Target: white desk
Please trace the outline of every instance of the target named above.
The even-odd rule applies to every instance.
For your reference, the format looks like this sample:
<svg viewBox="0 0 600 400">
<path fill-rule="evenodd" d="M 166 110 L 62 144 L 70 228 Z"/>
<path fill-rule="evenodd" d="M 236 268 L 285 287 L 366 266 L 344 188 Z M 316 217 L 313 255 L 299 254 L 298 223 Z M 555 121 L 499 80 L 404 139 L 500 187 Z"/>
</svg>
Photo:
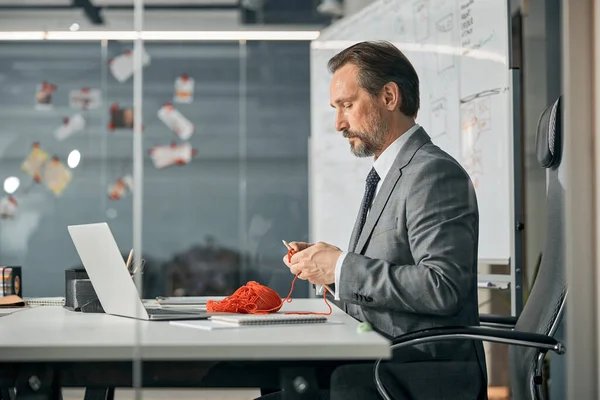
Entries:
<svg viewBox="0 0 600 400">
<path fill-rule="evenodd" d="M 267 359 L 271 360 L 312 359 L 373 359 L 390 357 L 390 342 L 375 332 L 357 333 L 357 322 L 335 306 L 331 319 L 344 322 L 340 324 L 327 323 L 279 326 L 242 327 L 238 329 L 207 331 L 171 325 L 165 321 L 144 321 L 102 314 L 84 314 L 53 306 L 39 306 L 3 317 L 0 321 L 0 359 L 4 361 L 49 361 L 53 360 L 70 361 L 79 360 L 112 361 L 131 360 L 136 343 L 136 331 L 139 331 L 141 357 L 146 360 L 176 359 L 183 360 L 232 360 Z M 283 311 L 327 311 L 323 299 L 298 299 L 284 305 Z"/>
<path fill-rule="evenodd" d="M 126 362 L 130 366 L 139 342 L 138 353 L 145 362 L 163 362 L 167 365 L 185 364 L 189 362 L 205 362 L 248 361 L 257 363 L 294 362 L 301 366 L 336 361 L 374 360 L 391 356 L 389 341 L 375 332 L 357 333 L 358 322 L 333 305 L 334 312 L 329 318 L 343 323 L 245 327 L 234 329 L 206 331 L 173 325 L 165 321 L 143 321 L 103 314 L 85 314 L 69 311 L 61 307 L 41 306 L 17 312 L 0 319 L 0 359 L 3 363 L 17 366 L 34 363 L 49 365 L 68 362 L 72 365 L 95 363 L 96 367 L 109 363 Z M 327 311 L 323 299 L 297 299 L 284 305 L 282 311 Z"/>
</svg>

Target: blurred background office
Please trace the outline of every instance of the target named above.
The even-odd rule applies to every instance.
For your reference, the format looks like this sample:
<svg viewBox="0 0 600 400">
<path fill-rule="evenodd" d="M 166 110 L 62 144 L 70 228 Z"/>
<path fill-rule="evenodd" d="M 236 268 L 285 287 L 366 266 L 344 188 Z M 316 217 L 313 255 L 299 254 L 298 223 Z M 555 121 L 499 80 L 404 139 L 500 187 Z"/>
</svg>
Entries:
<svg viewBox="0 0 600 400">
<path fill-rule="evenodd" d="M 355 14 L 375 1 L 367 0 L 144 0 L 143 30 L 179 33 L 144 43 L 143 92 L 143 172 L 142 257 L 146 260 L 143 276 L 144 298 L 169 295 L 226 295 L 253 279 L 287 296 L 293 278 L 280 261 L 286 251 L 280 240 L 311 241 L 310 150 L 311 122 L 311 43 L 323 29 Z M 134 24 L 132 0 L 0 0 L 0 155 L 0 179 L 4 192 L 0 201 L 0 265 L 22 266 L 24 296 L 64 296 L 64 269 L 82 267 L 65 227 L 71 224 L 107 221 L 125 258 L 133 246 L 133 86 L 131 53 Z M 509 10 L 512 65 L 520 76 L 521 155 L 520 174 L 524 223 L 520 299 L 523 303 L 534 280 L 545 237 L 545 173 L 536 162 L 535 134 L 539 116 L 561 93 L 561 5 L 559 0 L 511 0 L 507 5 Z M 509 385 L 506 346 L 486 346 L 491 386 L 499 388 L 495 398 L 508 398 Z M 509 290 L 480 290 L 481 312 L 510 315 L 514 311 Z M 545 385 L 553 398 L 565 398 L 563 363 L 550 359 L 547 364 L 553 372 Z M 510 273 L 509 266 L 481 263 L 480 274 Z M 313 293 L 311 285 L 298 281 L 293 296 L 306 298 Z M 71 40 L 76 32 L 107 32 L 85 40 Z M 241 31 L 259 32 L 255 38 L 235 35 Z M 185 38 L 189 31 L 205 32 L 203 37 Z M 64 37 L 47 35 L 42 32 L 65 32 Z M 234 32 L 229 37 L 212 32 Z"/>
<path fill-rule="evenodd" d="M 204 41 L 200 42 L 172 41 L 148 43 L 144 46 L 149 58 L 143 77 L 144 171 L 143 257 L 147 260 L 144 272 L 145 296 L 227 294 L 249 279 L 275 284 L 283 296 L 287 295 L 291 281 L 290 274 L 281 274 L 281 258 L 286 251 L 280 240 L 308 240 L 308 165 L 307 148 L 310 129 L 309 94 L 309 41 Z M 15 213 L 1 222 L 0 258 L 4 265 L 24 265 L 24 279 L 28 296 L 62 295 L 64 286 L 62 270 L 79 265 L 78 257 L 66 231 L 66 225 L 107 220 L 124 254 L 132 248 L 132 197 L 130 187 L 118 180 L 132 176 L 132 127 L 111 114 L 111 106 L 123 110 L 133 109 L 133 78 L 120 82 L 112 73 L 110 61 L 132 50 L 132 41 L 103 40 L 80 42 L 24 41 L 0 42 L 1 74 L 1 179 L 17 204 Z M 206 25 L 233 30 L 262 23 L 282 25 L 286 30 L 294 30 L 296 25 L 325 24 L 330 18 L 317 12 L 310 1 L 274 2 L 263 9 L 260 1 L 188 1 L 184 2 L 148 2 L 144 25 L 147 30 L 211 29 Z M 4 1 L 0 3 L 0 19 L 3 30 L 26 29 L 88 30 L 93 29 L 132 30 L 132 2 L 96 2 L 92 17 L 84 7 L 71 7 L 68 1 L 31 4 Z M 23 164 L 35 144 L 50 157 L 56 155 L 69 174 L 55 194 L 44 180 L 36 182 L 32 173 L 24 171 Z M 156 146 L 191 146 L 195 153 L 188 163 L 157 168 L 148 152 Z M 179 136 L 162 121 L 157 112 L 168 102 L 193 126 L 193 134 Z M 178 100 L 176 84 L 183 78 L 194 82 L 188 97 Z M 52 87 L 46 104 L 40 105 L 35 96 L 44 83 Z M 86 105 L 73 99 L 85 89 L 98 94 Z M 307 297 L 307 285 L 298 284 L 295 295 Z M 56 131 L 71 121 L 72 128 L 62 136 Z"/>
</svg>

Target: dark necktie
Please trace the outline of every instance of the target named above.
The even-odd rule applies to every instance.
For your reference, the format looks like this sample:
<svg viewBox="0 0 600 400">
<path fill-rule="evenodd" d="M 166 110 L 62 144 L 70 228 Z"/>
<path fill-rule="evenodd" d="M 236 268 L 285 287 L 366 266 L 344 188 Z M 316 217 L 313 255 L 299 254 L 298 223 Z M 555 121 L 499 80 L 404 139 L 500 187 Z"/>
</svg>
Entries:
<svg viewBox="0 0 600 400">
<path fill-rule="evenodd" d="M 360 211 L 358 225 L 358 229 L 353 248 L 355 247 L 361 234 L 363 228 L 375 194 L 377 185 L 380 179 L 380 178 L 375 169 L 372 168 L 366 179 L 365 190 L 364 196 L 362 202 Z"/>
</svg>

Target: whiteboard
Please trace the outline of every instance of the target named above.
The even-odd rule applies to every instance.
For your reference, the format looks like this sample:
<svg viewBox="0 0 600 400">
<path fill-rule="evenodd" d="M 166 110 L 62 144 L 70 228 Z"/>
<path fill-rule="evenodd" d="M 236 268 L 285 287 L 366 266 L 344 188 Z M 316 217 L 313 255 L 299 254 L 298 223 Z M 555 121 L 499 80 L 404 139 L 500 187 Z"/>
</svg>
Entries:
<svg viewBox="0 0 600 400">
<path fill-rule="evenodd" d="M 311 45 L 311 126 L 310 151 L 310 241 L 326 241 L 346 250 L 363 193 L 365 178 L 372 164 L 372 159 L 360 159 L 351 155 L 348 142 L 334 129 L 335 111 L 329 106 L 329 87 L 331 76 L 327 69 L 327 61 L 341 50 L 357 42 L 367 40 L 387 40 L 396 45 L 409 59 L 419 75 L 421 107 L 416 120 L 428 133 L 434 142 L 461 163 L 475 184 L 480 216 L 479 225 L 479 261 L 497 264 L 508 264 L 512 251 L 513 191 L 511 175 L 513 159 L 512 148 L 512 108 L 508 59 L 509 43 L 507 2 L 499 0 L 378 0 L 359 12 L 328 27 Z"/>
</svg>

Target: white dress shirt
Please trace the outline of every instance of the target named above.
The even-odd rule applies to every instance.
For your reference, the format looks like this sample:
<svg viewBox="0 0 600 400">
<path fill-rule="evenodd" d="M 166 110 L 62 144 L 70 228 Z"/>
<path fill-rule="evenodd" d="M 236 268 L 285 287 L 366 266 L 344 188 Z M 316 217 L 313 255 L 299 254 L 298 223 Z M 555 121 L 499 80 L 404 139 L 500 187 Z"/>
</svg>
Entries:
<svg viewBox="0 0 600 400">
<path fill-rule="evenodd" d="M 377 159 L 373 162 L 373 166 L 380 178 L 380 179 L 376 187 L 375 195 L 372 202 L 374 202 L 381 186 L 392 166 L 397 156 L 412 134 L 420 128 L 419 124 L 415 124 L 387 147 Z M 339 283 L 341 272 L 341 268 L 344 260 L 348 252 L 344 251 L 339 257 L 336 263 L 335 272 L 335 300 L 339 300 Z"/>
</svg>

